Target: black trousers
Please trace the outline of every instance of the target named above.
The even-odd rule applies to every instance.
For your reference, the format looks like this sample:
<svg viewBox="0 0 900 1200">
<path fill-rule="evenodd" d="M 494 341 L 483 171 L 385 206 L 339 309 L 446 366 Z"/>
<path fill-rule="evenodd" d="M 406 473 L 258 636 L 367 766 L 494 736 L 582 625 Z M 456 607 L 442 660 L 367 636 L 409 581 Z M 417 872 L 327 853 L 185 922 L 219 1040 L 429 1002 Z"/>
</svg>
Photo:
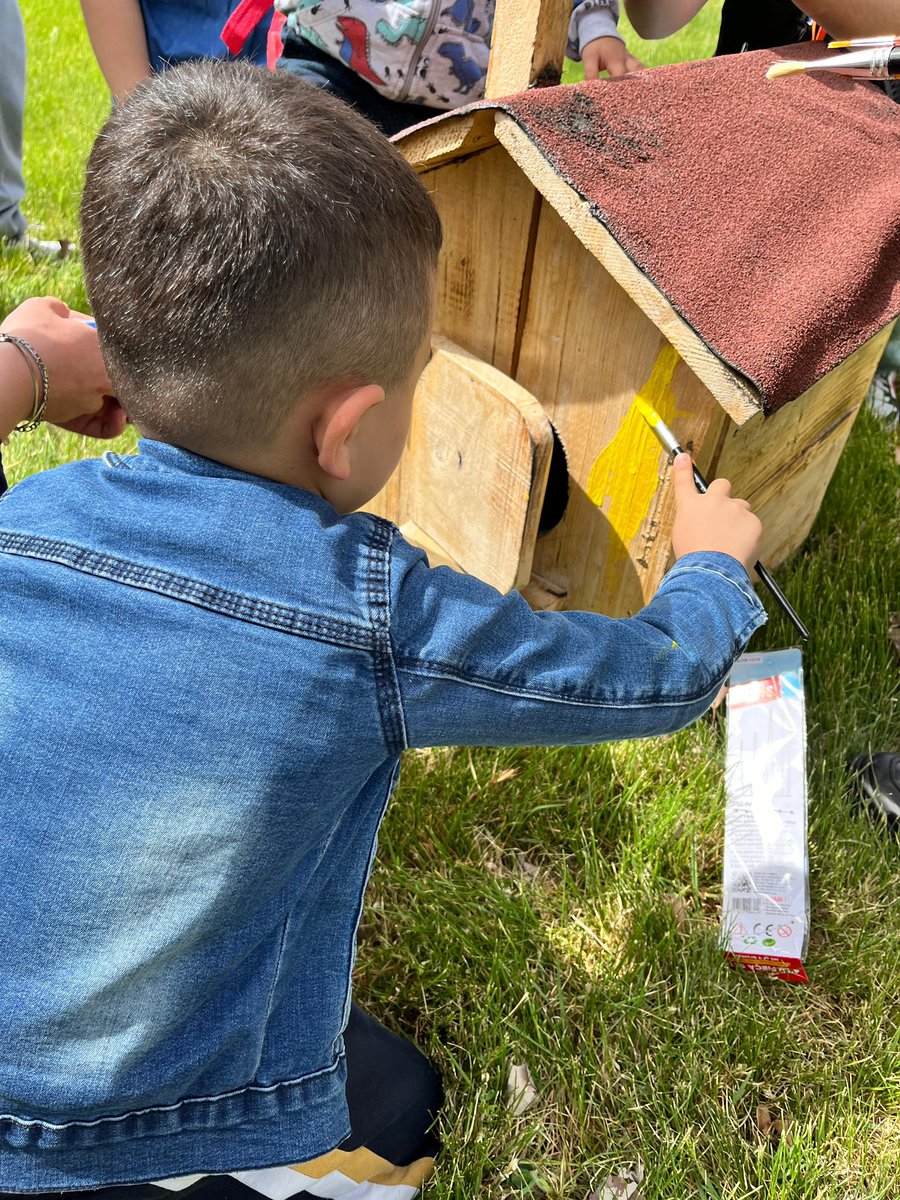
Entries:
<svg viewBox="0 0 900 1200">
<path fill-rule="evenodd" d="M 809 22 L 805 15 L 789 0 L 725 0 L 722 11 L 719 39 L 716 50 L 718 55 L 765 49 L 809 39 Z"/>
</svg>

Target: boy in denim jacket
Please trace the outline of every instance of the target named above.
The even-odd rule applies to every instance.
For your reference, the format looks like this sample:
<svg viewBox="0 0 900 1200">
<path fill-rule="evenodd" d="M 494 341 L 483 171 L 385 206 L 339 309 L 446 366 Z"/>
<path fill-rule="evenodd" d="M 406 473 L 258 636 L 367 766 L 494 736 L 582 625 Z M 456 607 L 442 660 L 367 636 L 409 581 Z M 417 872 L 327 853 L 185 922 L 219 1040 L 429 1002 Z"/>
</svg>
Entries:
<svg viewBox="0 0 900 1200">
<path fill-rule="evenodd" d="M 142 86 L 111 115 L 90 156 L 83 202 L 83 251 L 88 290 L 114 392 L 143 435 L 138 454 L 76 462 L 23 481 L 0 501 L 0 728 L 5 792 L 0 854 L 0 1193 L 51 1195 L 100 1187 L 99 1198 L 298 1196 L 410 1197 L 431 1166 L 440 1083 L 422 1055 L 350 1004 L 355 935 L 378 829 L 407 746 L 577 744 L 671 732 L 703 713 L 763 615 L 746 573 L 757 554 L 760 523 L 720 480 L 699 496 L 686 455 L 676 466 L 675 565 L 646 609 L 626 621 L 583 612 L 533 612 L 521 598 L 427 562 L 388 522 L 359 511 L 389 478 L 403 450 L 417 378 L 428 358 L 440 221 L 416 174 L 369 122 L 322 92 L 245 65 L 179 67 Z"/>
</svg>

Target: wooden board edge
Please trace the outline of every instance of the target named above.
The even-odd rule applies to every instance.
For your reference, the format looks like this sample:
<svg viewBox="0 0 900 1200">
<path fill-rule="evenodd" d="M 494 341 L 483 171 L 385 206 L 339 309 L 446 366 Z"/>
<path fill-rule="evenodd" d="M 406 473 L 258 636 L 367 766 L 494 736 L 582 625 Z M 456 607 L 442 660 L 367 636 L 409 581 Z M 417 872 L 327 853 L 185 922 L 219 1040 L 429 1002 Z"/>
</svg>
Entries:
<svg viewBox="0 0 900 1200">
<path fill-rule="evenodd" d="M 690 368 L 707 387 L 721 407 L 736 424 L 741 425 L 763 411 L 759 394 L 748 382 L 725 366 L 709 349 L 699 336 L 677 312 L 662 292 L 633 262 L 608 231 L 591 214 L 588 203 L 561 178 L 513 118 L 505 114 L 498 114 L 494 131 L 497 139 L 544 197 L 559 214 L 585 248 L 594 256 L 675 348 Z"/>
<path fill-rule="evenodd" d="M 513 404 L 523 421 L 532 447 L 532 455 L 529 500 L 522 532 L 522 550 L 516 572 L 509 590 L 520 590 L 531 579 L 532 565 L 542 508 L 553 450 L 553 430 L 544 410 L 534 395 L 503 372 L 458 345 L 448 338 L 435 334 L 432 338 L 433 350 L 452 359 L 459 368 L 505 398 Z"/>
<path fill-rule="evenodd" d="M 497 143 L 494 133 L 495 110 L 485 109 L 454 118 L 452 114 L 396 136 L 392 142 L 410 164 L 420 173 L 430 170 L 444 163 L 491 147 Z"/>
<path fill-rule="evenodd" d="M 493 390 L 508 398 L 521 414 L 532 441 L 539 444 L 548 439 L 552 451 L 552 429 L 542 406 L 532 393 L 498 369 L 442 335 L 435 334 L 431 337 L 433 350 L 449 357 L 463 370 Z"/>
</svg>

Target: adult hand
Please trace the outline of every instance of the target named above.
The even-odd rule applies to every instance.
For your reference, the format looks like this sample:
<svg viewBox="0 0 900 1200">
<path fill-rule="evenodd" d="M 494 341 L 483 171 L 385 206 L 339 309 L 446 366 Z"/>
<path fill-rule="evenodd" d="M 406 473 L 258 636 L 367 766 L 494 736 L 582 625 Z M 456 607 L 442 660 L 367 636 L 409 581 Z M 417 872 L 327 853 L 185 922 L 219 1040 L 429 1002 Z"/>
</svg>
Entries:
<svg viewBox="0 0 900 1200">
<path fill-rule="evenodd" d="M 602 71 L 607 71 L 610 77 L 617 77 L 642 68 L 643 64 L 630 54 L 624 42 L 617 36 L 603 36 L 590 41 L 582 48 L 581 55 L 586 80 L 597 80 Z"/>
<path fill-rule="evenodd" d="M 676 558 L 697 551 L 715 551 L 727 554 L 740 561 L 748 572 L 758 559 L 763 525 L 752 512 L 748 501 L 731 497 L 731 483 L 725 479 L 713 480 L 705 494 L 699 492 L 694 484 L 690 454 L 682 453 L 675 457 L 673 467 L 676 507 L 676 515 L 672 532 L 672 543 Z"/>
<path fill-rule="evenodd" d="M 17 307 L 0 326 L 0 332 L 18 336 L 32 345 L 41 356 L 47 369 L 49 384 L 46 420 L 69 430 L 101 438 L 115 437 L 123 431 L 127 422 L 124 412 L 110 393 L 111 387 L 101 355 L 96 330 L 87 323 L 90 319 L 87 315 L 70 310 L 66 304 L 56 298 L 42 297 L 27 300 Z"/>
</svg>

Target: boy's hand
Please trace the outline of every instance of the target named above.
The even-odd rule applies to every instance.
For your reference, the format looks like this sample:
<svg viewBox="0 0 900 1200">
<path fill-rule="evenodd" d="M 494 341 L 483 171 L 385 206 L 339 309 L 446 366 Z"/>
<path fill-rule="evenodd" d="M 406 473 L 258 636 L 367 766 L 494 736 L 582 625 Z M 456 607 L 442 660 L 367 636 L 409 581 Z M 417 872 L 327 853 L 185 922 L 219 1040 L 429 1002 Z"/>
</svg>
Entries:
<svg viewBox="0 0 900 1200">
<path fill-rule="evenodd" d="M 731 497 L 731 483 L 724 479 L 714 479 L 705 495 L 698 491 L 693 479 L 691 458 L 688 453 L 677 455 L 672 466 L 676 503 L 676 515 L 672 533 L 673 548 L 677 558 L 696 551 L 716 551 L 730 555 L 742 563 L 748 573 L 758 559 L 763 525 L 752 512 L 748 501 Z"/>
<path fill-rule="evenodd" d="M 580 50 L 586 80 L 597 80 L 602 71 L 607 71 L 610 77 L 617 77 L 640 68 L 644 65 L 630 54 L 624 42 L 617 36 L 602 36 L 589 42 Z"/>
</svg>

